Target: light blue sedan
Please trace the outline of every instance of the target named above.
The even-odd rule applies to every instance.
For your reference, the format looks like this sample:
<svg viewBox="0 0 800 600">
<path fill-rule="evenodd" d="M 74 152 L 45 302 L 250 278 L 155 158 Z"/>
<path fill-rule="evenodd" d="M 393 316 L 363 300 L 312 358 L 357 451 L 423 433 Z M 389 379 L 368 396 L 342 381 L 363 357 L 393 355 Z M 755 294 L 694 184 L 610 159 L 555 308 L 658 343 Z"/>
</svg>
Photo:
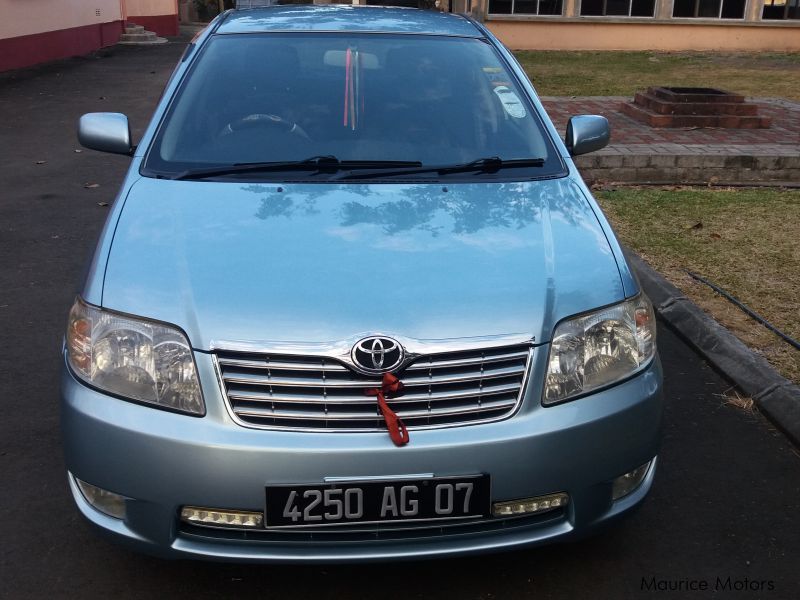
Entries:
<svg viewBox="0 0 800 600">
<path fill-rule="evenodd" d="M 79 121 L 79 139 L 88 148 L 131 155 L 131 166 L 102 233 L 84 285 L 70 312 L 65 342 L 62 394 L 63 435 L 69 484 L 79 511 L 100 530 L 135 549 L 165 557 L 270 562 L 336 562 L 449 556 L 518 548 L 586 535 L 639 505 L 652 486 L 660 438 L 662 374 L 655 347 L 655 317 L 610 228 L 570 157 L 601 148 L 609 141 L 608 122 L 599 116 L 574 116 L 562 142 L 517 61 L 481 24 L 462 16 L 410 9 L 337 6 L 278 6 L 222 13 L 186 50 L 139 145 L 133 146 L 126 116 L 113 113 L 86 114 Z"/>
</svg>

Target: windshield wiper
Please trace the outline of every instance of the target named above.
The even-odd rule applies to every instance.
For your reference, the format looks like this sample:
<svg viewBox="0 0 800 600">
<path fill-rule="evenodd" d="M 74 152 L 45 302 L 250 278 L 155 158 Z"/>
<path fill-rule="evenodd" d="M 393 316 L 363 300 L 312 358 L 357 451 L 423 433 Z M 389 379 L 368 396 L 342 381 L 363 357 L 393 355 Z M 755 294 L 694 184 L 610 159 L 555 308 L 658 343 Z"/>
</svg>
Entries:
<svg viewBox="0 0 800 600">
<path fill-rule="evenodd" d="M 336 171 L 344 169 L 392 169 L 421 167 L 422 162 L 414 161 L 360 160 L 340 160 L 336 157 L 331 155 L 309 157 L 303 160 L 293 161 L 237 163 L 230 165 L 185 170 L 174 175 L 170 179 L 179 180 L 185 180 L 202 179 L 217 176 L 290 170 Z"/>
<path fill-rule="evenodd" d="M 473 171 L 487 173 L 494 173 L 502 169 L 509 168 L 542 167 L 545 163 L 545 158 L 502 159 L 496 156 L 477 159 L 463 164 L 439 165 L 380 170 L 367 173 L 345 174 L 335 179 L 360 179 L 397 176 L 411 174 L 436 173 L 442 175 Z"/>
<path fill-rule="evenodd" d="M 545 163 L 545 158 L 503 159 L 496 156 L 483 158 L 477 159 L 468 163 L 441 167 L 436 171 L 441 174 L 464 172 L 475 170 L 483 172 L 492 173 L 504 168 L 523 167 L 542 167 Z"/>
</svg>

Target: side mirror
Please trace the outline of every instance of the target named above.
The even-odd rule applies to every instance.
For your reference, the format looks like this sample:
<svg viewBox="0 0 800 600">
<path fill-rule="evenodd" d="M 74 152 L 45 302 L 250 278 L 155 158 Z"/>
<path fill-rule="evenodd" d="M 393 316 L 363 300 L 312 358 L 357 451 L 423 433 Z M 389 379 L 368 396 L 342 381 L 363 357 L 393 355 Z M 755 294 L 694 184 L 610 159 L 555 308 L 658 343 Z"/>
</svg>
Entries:
<svg viewBox="0 0 800 600">
<path fill-rule="evenodd" d="M 581 115 L 571 117 L 568 122 L 565 139 L 566 146 L 572 156 L 584 154 L 604 148 L 610 142 L 610 126 L 608 121 L 605 117 L 597 115 Z"/>
<path fill-rule="evenodd" d="M 80 144 L 87 148 L 109 153 L 132 155 L 134 149 L 131 142 L 131 134 L 128 119 L 124 114 L 116 113 L 88 113 L 80 117 L 78 125 L 78 139 Z"/>
</svg>

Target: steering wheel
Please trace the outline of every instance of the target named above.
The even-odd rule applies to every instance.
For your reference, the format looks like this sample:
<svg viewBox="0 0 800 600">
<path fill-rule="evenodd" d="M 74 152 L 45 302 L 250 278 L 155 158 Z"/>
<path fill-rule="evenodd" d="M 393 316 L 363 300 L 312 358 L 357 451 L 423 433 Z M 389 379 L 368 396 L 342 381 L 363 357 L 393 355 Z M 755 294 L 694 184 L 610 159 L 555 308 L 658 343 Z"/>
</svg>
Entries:
<svg viewBox="0 0 800 600">
<path fill-rule="evenodd" d="M 310 140 L 309 136 L 300 126 L 293 122 L 288 121 L 277 115 L 260 113 L 254 113 L 231 122 L 224 126 L 219 135 L 221 137 L 232 134 L 234 132 L 257 127 L 271 128 L 286 133 L 296 135 L 305 139 Z"/>
</svg>

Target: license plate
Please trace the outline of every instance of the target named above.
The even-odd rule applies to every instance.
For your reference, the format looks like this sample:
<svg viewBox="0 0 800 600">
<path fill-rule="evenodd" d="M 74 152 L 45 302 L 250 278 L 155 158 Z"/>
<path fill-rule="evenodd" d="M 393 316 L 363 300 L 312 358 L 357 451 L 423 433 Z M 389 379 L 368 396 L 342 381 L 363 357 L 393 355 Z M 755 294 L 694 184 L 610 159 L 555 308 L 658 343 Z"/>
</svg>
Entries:
<svg viewBox="0 0 800 600">
<path fill-rule="evenodd" d="M 401 480 L 340 482 L 327 484 L 267 486 L 266 492 L 265 526 L 269 528 L 282 527 L 303 527 L 363 523 L 377 523 L 403 521 L 420 521 L 485 517 L 489 515 L 490 503 L 489 474 L 470 476 Z"/>
</svg>

